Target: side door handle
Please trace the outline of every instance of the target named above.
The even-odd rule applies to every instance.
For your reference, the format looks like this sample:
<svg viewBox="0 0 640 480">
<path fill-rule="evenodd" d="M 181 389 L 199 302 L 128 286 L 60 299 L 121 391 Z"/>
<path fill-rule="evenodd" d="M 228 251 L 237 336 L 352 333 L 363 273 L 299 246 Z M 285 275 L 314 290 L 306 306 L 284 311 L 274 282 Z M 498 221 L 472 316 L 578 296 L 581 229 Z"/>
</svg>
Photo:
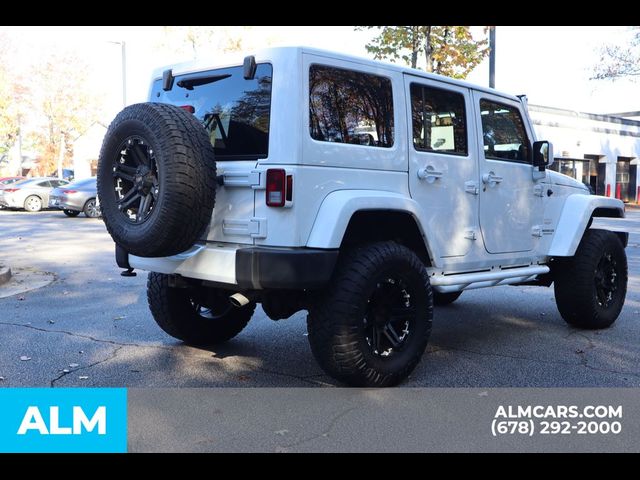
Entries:
<svg viewBox="0 0 640 480">
<path fill-rule="evenodd" d="M 429 183 L 433 183 L 439 178 L 443 177 L 443 172 L 437 171 L 435 169 L 431 164 L 418 170 L 417 175 L 420 180 L 425 180 Z"/>
<path fill-rule="evenodd" d="M 482 179 L 483 183 L 488 186 L 492 188 L 503 181 L 503 177 L 495 175 L 496 174 L 492 171 L 488 173 L 483 174 Z"/>
</svg>

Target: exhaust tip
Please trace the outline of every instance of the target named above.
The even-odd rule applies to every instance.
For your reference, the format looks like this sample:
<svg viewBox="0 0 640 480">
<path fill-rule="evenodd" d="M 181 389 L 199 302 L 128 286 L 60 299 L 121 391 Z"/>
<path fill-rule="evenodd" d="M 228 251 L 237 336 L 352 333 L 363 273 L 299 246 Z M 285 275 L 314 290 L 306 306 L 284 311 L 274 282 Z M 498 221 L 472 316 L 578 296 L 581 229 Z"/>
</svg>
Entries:
<svg viewBox="0 0 640 480">
<path fill-rule="evenodd" d="M 239 292 L 234 294 L 229 297 L 229 300 L 232 306 L 239 308 L 244 306 L 248 304 L 250 301 L 246 296 Z"/>
</svg>

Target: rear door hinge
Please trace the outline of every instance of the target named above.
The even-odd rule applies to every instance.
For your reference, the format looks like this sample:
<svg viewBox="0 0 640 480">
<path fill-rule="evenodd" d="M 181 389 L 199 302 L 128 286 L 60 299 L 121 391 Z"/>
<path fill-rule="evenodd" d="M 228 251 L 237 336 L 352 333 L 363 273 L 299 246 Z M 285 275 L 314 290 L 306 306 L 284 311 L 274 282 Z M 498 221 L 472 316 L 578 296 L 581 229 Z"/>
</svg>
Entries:
<svg viewBox="0 0 640 480">
<path fill-rule="evenodd" d="M 536 225 L 532 227 L 532 231 L 531 232 L 533 237 L 542 237 L 543 235 L 543 229 L 540 225 Z"/>
<path fill-rule="evenodd" d="M 474 181 L 468 181 L 466 182 L 465 183 L 465 192 L 473 195 L 477 195 L 479 194 L 479 190 L 478 183 Z"/>
<path fill-rule="evenodd" d="M 476 240 L 477 239 L 477 235 L 475 230 L 474 229 L 470 229 L 465 231 L 464 238 L 472 240 Z"/>
<path fill-rule="evenodd" d="M 252 171 L 238 171 L 230 170 L 222 173 L 223 183 L 224 187 L 249 187 L 255 189 L 264 188 L 261 184 L 262 177 L 261 172 L 256 170 Z"/>
<path fill-rule="evenodd" d="M 258 218 L 254 217 L 249 220 L 248 229 L 249 234 L 253 238 L 267 238 L 267 218 Z"/>
<path fill-rule="evenodd" d="M 544 185 L 540 184 L 538 184 L 534 186 L 533 192 L 535 196 L 543 197 L 544 195 Z"/>
</svg>

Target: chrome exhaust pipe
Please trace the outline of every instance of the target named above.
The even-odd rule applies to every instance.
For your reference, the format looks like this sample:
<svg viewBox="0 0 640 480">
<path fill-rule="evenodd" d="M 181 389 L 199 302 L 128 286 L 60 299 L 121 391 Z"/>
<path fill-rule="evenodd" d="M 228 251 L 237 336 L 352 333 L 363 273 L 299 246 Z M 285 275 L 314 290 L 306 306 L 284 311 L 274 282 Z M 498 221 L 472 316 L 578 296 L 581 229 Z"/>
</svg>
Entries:
<svg viewBox="0 0 640 480">
<path fill-rule="evenodd" d="M 242 293 L 238 292 L 230 296 L 229 299 L 231 305 L 237 308 L 240 308 L 250 303 L 250 299 Z"/>
</svg>

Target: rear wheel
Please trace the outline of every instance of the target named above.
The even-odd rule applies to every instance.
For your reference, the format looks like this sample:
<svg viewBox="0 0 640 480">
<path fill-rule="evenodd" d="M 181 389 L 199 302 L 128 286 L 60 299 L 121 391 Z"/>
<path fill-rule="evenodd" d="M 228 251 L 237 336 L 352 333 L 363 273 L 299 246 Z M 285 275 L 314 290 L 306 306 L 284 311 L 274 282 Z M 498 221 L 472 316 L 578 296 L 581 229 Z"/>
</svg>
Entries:
<svg viewBox="0 0 640 480">
<path fill-rule="evenodd" d="M 560 313 L 566 322 L 579 328 L 592 329 L 606 328 L 613 324 L 619 315 L 625 301 L 628 277 L 626 256 L 623 245 L 616 234 L 605 230 L 589 229 L 585 233 L 573 258 L 556 258 L 554 264 L 554 287 L 556 303 Z"/>
<path fill-rule="evenodd" d="M 84 206 L 83 211 L 86 217 L 91 218 L 98 218 L 100 215 L 100 209 L 97 203 L 95 198 L 91 198 L 86 202 Z"/>
<path fill-rule="evenodd" d="M 330 286 L 312 303 L 307 320 L 310 346 L 317 361 L 328 374 L 352 386 L 383 387 L 395 385 L 407 377 L 418 363 L 426 347 L 430 333 L 433 311 L 433 295 L 426 270 L 420 259 L 409 249 L 394 242 L 381 242 L 356 248 L 342 258 Z"/>
<path fill-rule="evenodd" d="M 39 212 L 42 208 L 42 201 L 39 197 L 35 195 L 31 195 L 26 198 L 24 204 L 24 210 L 31 212 Z"/>
<path fill-rule="evenodd" d="M 459 298 L 463 291 L 456 292 L 442 293 L 435 291 L 433 292 L 434 300 L 434 305 L 439 306 L 445 306 L 450 304 L 454 302 Z"/>
<path fill-rule="evenodd" d="M 240 308 L 232 306 L 228 300 L 229 292 L 221 289 L 192 287 L 186 288 L 175 288 L 169 286 L 169 276 L 164 274 L 150 273 L 148 277 L 147 288 L 148 303 L 153 316 L 157 324 L 169 335 L 190 344 L 197 345 L 211 345 L 226 342 L 241 332 L 253 315 L 256 305 L 252 302 Z"/>
<path fill-rule="evenodd" d="M 63 212 L 66 216 L 71 217 L 77 217 L 80 213 L 80 211 L 65 209 L 63 209 Z"/>
</svg>

